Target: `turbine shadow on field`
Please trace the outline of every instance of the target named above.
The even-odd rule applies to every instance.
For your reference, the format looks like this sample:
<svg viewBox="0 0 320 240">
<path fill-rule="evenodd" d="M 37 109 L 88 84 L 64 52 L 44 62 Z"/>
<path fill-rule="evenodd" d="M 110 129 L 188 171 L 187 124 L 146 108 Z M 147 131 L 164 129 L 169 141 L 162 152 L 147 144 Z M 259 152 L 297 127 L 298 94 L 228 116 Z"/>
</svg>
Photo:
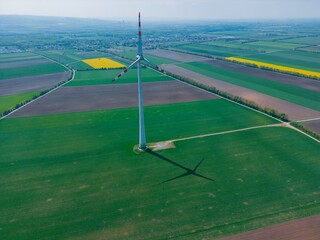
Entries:
<svg viewBox="0 0 320 240">
<path fill-rule="evenodd" d="M 203 157 L 193 170 L 191 169 L 183 166 L 178 163 L 175 162 L 149 149 L 147 149 L 146 152 L 160 159 L 170 163 L 175 166 L 184 170 L 186 172 L 180 175 L 164 181 L 160 184 L 172 181 L 180 178 L 185 177 L 189 175 L 193 175 L 198 177 L 203 178 L 210 181 L 214 181 L 214 180 L 210 178 L 197 173 L 196 172 L 196 171 L 200 165 L 201 165 L 204 160 L 204 158 Z"/>
</svg>

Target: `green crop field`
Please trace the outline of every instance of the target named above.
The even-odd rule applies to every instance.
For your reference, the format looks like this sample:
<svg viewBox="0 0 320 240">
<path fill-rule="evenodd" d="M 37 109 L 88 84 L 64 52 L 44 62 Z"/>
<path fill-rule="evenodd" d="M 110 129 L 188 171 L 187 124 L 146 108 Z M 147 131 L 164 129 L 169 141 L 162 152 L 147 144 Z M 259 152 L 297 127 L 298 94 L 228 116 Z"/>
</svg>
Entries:
<svg viewBox="0 0 320 240">
<path fill-rule="evenodd" d="M 265 62 L 273 64 L 277 64 L 282 66 L 286 66 L 301 69 L 308 70 L 318 72 L 320 72 L 320 58 L 318 53 L 307 52 L 303 51 L 280 51 L 278 52 L 269 53 L 263 54 L 259 54 L 247 56 L 246 59 L 254 60 L 259 61 Z"/>
<path fill-rule="evenodd" d="M 0 122 L 0 151 L 3 156 L 0 161 L 0 175 L 3 183 L 0 187 L 2 194 L 0 201 L 0 217 L 1 235 L 3 239 L 96 239 L 115 238 L 138 239 L 162 239 L 172 237 L 193 238 L 221 236 L 291 219 L 320 213 L 319 199 L 319 148 L 316 142 L 290 129 L 279 127 L 270 127 L 176 142 L 176 148 L 161 151 L 156 154 L 135 154 L 132 149 L 138 138 L 138 108 L 129 108 L 104 111 L 97 111 L 36 117 L 6 119 Z M 153 142 L 261 125 L 273 124 L 277 121 L 225 100 L 215 100 L 145 107 L 147 137 L 149 142 Z M 185 172 L 174 163 L 193 169 L 203 158 L 203 162 L 196 172 L 215 181 L 190 175 L 162 183 Z"/>
<path fill-rule="evenodd" d="M 115 69 L 113 70 L 102 70 L 84 71 L 80 71 L 76 72 L 75 79 L 64 86 L 82 86 L 87 85 L 110 84 L 115 84 L 111 81 L 124 69 Z M 142 77 L 143 82 L 148 82 L 163 81 L 172 80 L 168 77 L 160 74 L 159 73 L 147 68 L 143 68 L 142 71 L 143 76 Z M 127 73 L 116 82 L 117 84 L 126 83 L 137 83 L 137 69 L 130 69 Z"/>
<path fill-rule="evenodd" d="M 305 44 L 313 45 L 316 44 L 320 44 L 320 36 L 315 36 L 311 37 L 299 37 L 290 39 L 286 39 L 280 41 L 282 42 L 294 43 Z"/>
<path fill-rule="evenodd" d="M 232 48 L 220 46 L 212 46 L 201 44 L 194 44 L 190 45 L 184 45 L 176 47 L 176 49 L 182 50 L 199 53 L 201 54 L 217 56 L 222 57 L 241 56 L 244 56 L 252 54 L 256 54 L 256 52 L 255 51 L 251 51 L 247 49 L 243 49 L 239 48 L 239 49 Z"/>
<path fill-rule="evenodd" d="M 4 54 L 0 54 L 0 59 L 4 59 L 17 58 L 24 57 L 37 56 L 34 53 L 26 52 L 22 53 L 16 53 Z"/>
<path fill-rule="evenodd" d="M 218 41 L 212 41 L 208 42 L 200 43 L 203 45 L 215 46 L 228 48 L 237 49 L 241 49 L 245 50 L 261 52 L 264 51 L 274 51 L 278 49 L 272 48 L 264 48 L 256 46 L 252 46 L 248 45 L 235 41 L 230 42 Z"/>
<path fill-rule="evenodd" d="M 28 100 L 31 100 L 34 96 L 38 96 L 39 95 L 41 91 L 37 91 L 35 92 L 31 92 L 14 95 L 0 97 L 0 114 L 7 110 L 10 110 L 14 108 L 17 104 L 22 103 Z"/>
<path fill-rule="evenodd" d="M 294 49 L 292 48 L 298 47 L 305 46 L 303 45 L 288 43 L 265 41 L 261 41 L 246 43 L 240 43 L 236 41 L 230 41 L 226 42 L 222 41 L 211 41 L 209 42 L 201 43 L 204 45 L 209 45 L 218 46 L 235 49 L 240 49 L 247 50 L 251 52 L 253 51 L 260 52 L 271 52 L 289 49 Z"/>
<path fill-rule="evenodd" d="M 1 69 L 0 76 L 0 80 L 6 79 L 23 77 L 30 76 L 34 76 L 38 75 L 54 73 L 66 71 L 66 69 L 60 65 L 59 65 L 55 63 L 48 63 L 50 64 L 32 65 L 32 66 L 13 68 Z"/>
<path fill-rule="evenodd" d="M 318 92 L 302 88 L 288 84 L 280 83 L 271 79 L 266 79 L 253 76 L 241 73 L 235 72 L 214 66 L 204 63 L 186 63 L 177 65 L 216 79 L 231 83 L 240 86 L 255 90 L 262 93 L 297 104 L 303 106 L 319 111 L 320 111 L 319 94 Z"/>
<path fill-rule="evenodd" d="M 244 45 L 257 46 L 266 47 L 270 47 L 275 49 L 292 50 L 297 49 L 295 48 L 306 46 L 302 44 L 290 43 L 288 43 L 272 41 L 256 41 L 254 42 L 247 43 Z"/>
</svg>

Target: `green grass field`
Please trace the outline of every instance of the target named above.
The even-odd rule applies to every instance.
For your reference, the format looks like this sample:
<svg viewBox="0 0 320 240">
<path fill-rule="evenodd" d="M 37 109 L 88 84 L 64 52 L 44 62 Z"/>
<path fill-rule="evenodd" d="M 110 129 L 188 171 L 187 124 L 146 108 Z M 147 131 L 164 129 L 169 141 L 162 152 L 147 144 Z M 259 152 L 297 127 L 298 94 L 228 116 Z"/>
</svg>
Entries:
<svg viewBox="0 0 320 240">
<path fill-rule="evenodd" d="M 278 52 L 269 53 L 263 54 L 259 54 L 247 56 L 246 59 L 254 60 L 259 61 L 265 62 L 273 64 L 277 64 L 282 66 L 286 66 L 301 69 L 308 70 L 318 72 L 320 71 L 320 58 L 318 53 L 307 52 L 303 51 L 280 51 Z"/>
<path fill-rule="evenodd" d="M 105 70 L 83 71 L 79 71 L 77 72 L 74 80 L 73 80 L 64 86 L 82 86 L 89 85 L 108 84 L 112 84 L 133 83 L 137 83 L 137 70 L 133 69 L 129 70 L 124 76 L 120 78 L 117 82 L 113 83 L 112 80 L 124 69 L 115 69 L 113 70 Z M 143 82 L 166 81 L 172 79 L 147 68 L 142 68 L 142 78 Z"/>
<path fill-rule="evenodd" d="M 138 138 L 138 108 L 130 108 L 104 111 L 97 111 L 25 118 L 6 119 L 0 122 L 0 151 L 2 155 L 0 162 L 1 189 L 0 208 L 0 217 L 1 235 L 3 239 L 145 239 L 166 239 L 173 236 L 194 239 L 202 237 L 222 236 L 304 216 L 320 213 L 319 200 L 319 148 L 316 142 L 290 129 L 275 127 L 260 129 L 177 142 L 177 148 L 161 151 L 159 157 L 149 154 L 135 154 L 132 149 Z M 202 134 L 276 123 L 275 120 L 224 100 L 215 100 L 145 107 L 147 137 L 149 142 L 159 141 Z M 196 173 L 212 178 L 214 182 L 193 176 L 188 176 L 165 183 L 161 183 L 185 172 L 165 159 L 166 158 L 189 168 L 194 168 L 203 157 L 204 161 Z"/>
<path fill-rule="evenodd" d="M 23 77 L 29 76 L 33 76 L 52 73 L 63 72 L 67 70 L 63 67 L 55 63 L 50 63 L 48 64 L 32 65 L 32 66 L 13 68 L 1 69 L 0 76 L 0 80 Z"/>
<path fill-rule="evenodd" d="M 19 94 L 15 95 L 7 96 L 0 97 L 0 114 L 7 110 L 10 110 L 14 108 L 17 104 L 22 103 L 28 100 L 30 100 L 35 96 L 39 95 L 41 91 L 37 91 L 35 92 L 31 92 Z"/>
<path fill-rule="evenodd" d="M 318 92 L 302 88 L 288 84 L 285 84 L 274 81 L 272 79 L 268 79 L 260 78 L 241 73 L 235 72 L 207 64 L 203 63 L 186 63 L 177 65 L 216 79 L 231 83 L 240 86 L 244 87 L 281 99 L 303 106 L 319 111 L 320 111 L 319 94 Z"/>
<path fill-rule="evenodd" d="M 234 41 L 230 41 L 226 42 L 222 41 L 209 41 L 211 42 L 206 42 L 201 44 L 208 45 L 219 46 L 228 48 L 237 49 L 242 49 L 247 50 L 251 52 L 253 51 L 262 52 L 272 52 L 281 50 L 294 49 L 294 48 L 303 46 L 305 45 L 298 44 L 288 43 L 269 41 L 260 41 L 245 43 L 241 43 Z"/>
<path fill-rule="evenodd" d="M 309 45 L 319 44 L 320 42 L 320 36 L 314 36 L 312 37 L 298 37 L 290 39 L 285 39 L 280 41 L 283 42 L 294 43 L 305 44 L 311 44 Z"/>
<path fill-rule="evenodd" d="M 22 57 L 37 56 L 34 53 L 26 52 L 22 53 L 16 53 L 4 54 L 0 54 L 0 59 L 7 59 L 9 60 L 11 58 L 18 58 Z"/>
<path fill-rule="evenodd" d="M 246 43 L 245 45 L 253 46 L 270 47 L 275 49 L 292 50 L 297 49 L 295 48 L 306 46 L 302 44 L 293 43 L 289 43 L 273 41 L 256 41 L 254 42 Z"/>
</svg>

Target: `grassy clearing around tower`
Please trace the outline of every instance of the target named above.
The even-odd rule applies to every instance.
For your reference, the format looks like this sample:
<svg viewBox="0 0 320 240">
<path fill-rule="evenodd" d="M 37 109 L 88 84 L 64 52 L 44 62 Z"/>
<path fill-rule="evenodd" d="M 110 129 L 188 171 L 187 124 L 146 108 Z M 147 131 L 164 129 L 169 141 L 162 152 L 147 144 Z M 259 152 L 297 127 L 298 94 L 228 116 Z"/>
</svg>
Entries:
<svg viewBox="0 0 320 240">
<path fill-rule="evenodd" d="M 198 239 L 201 236 L 220 236 L 320 212 L 318 180 L 319 164 L 317 157 L 319 153 L 318 143 L 290 129 L 278 127 L 272 127 L 191 140 L 176 142 L 176 148 L 159 152 L 163 157 L 189 168 L 194 168 L 200 160 L 205 159 L 196 172 L 215 180 L 214 182 L 190 175 L 164 184 L 162 182 L 182 174 L 184 170 L 163 159 L 146 153 L 137 155 L 131 150 L 138 140 L 138 108 L 74 113 L 38 117 L 3 119 L 0 123 L 0 151 L 2 155 L 0 172 L 1 178 L 5 184 L 1 184 L 0 214 L 1 235 L 9 239 L 51 238 L 56 239 L 102 239 L 106 238 L 160 239 L 178 236 Z M 147 137 L 148 143 L 254 126 L 273 124 L 277 121 L 225 100 L 215 100 L 145 107 Z"/>
<path fill-rule="evenodd" d="M 78 71 L 74 80 L 73 80 L 64 86 L 82 86 L 89 85 L 110 84 L 134 83 L 137 83 L 137 69 L 131 69 L 120 79 L 114 83 L 111 81 L 123 70 L 119 69 L 106 70 L 84 71 Z M 171 78 L 167 77 L 147 68 L 142 68 L 142 78 L 143 82 L 147 82 L 164 81 L 171 80 Z"/>
</svg>

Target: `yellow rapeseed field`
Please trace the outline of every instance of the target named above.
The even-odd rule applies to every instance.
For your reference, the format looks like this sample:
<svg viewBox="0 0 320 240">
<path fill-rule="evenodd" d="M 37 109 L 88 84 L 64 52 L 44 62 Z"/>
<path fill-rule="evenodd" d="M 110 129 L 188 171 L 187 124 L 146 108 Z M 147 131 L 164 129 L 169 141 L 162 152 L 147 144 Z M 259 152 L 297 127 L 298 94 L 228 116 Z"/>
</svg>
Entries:
<svg viewBox="0 0 320 240">
<path fill-rule="evenodd" d="M 241 63 L 254 65 L 260 68 L 264 68 L 287 73 L 297 74 L 309 77 L 316 78 L 320 78 L 320 72 L 316 72 L 305 70 L 294 68 L 282 66 L 274 64 L 270 64 L 268 63 L 250 60 L 241 58 L 233 57 L 227 57 L 226 60 Z"/>
<path fill-rule="evenodd" d="M 120 63 L 107 58 L 95 58 L 93 59 L 88 59 L 82 60 L 83 62 L 96 69 L 107 69 L 122 68 L 126 67 L 126 66 Z"/>
</svg>

